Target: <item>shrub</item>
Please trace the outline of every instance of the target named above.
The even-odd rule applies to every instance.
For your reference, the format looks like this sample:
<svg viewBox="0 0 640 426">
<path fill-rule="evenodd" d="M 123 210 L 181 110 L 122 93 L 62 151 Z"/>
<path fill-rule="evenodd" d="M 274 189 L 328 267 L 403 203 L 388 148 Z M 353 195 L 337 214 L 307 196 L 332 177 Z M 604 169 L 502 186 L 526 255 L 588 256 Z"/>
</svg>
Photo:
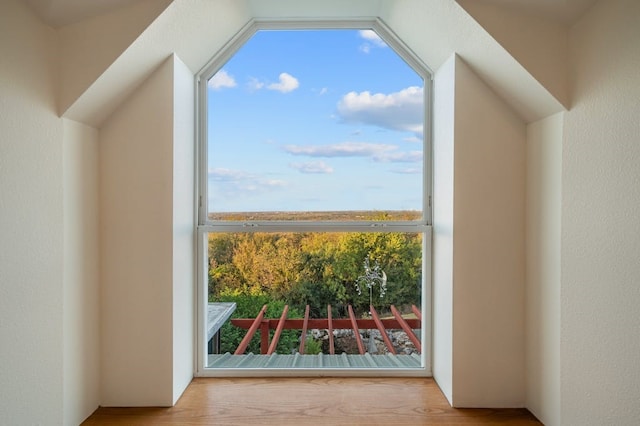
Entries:
<svg viewBox="0 0 640 426">
<path fill-rule="evenodd" d="M 284 310 L 285 302 L 277 300 L 272 300 L 268 295 L 264 294 L 249 295 L 240 293 L 236 291 L 224 292 L 215 300 L 221 302 L 236 302 L 236 309 L 231 318 L 256 318 L 265 303 L 268 307 L 265 313 L 265 318 L 279 318 Z M 229 320 L 220 330 L 221 336 L 221 353 L 234 352 L 246 334 L 247 330 L 233 326 Z M 298 349 L 300 331 L 294 330 L 283 330 L 279 339 L 276 349 L 276 353 L 283 354 L 290 354 Z M 251 352 L 255 354 L 260 354 L 260 335 L 259 330 L 253 337 L 248 347 L 246 353 Z M 302 318 L 301 313 L 297 309 L 290 307 L 288 313 L 287 318 Z M 270 330 L 270 338 L 273 338 L 274 330 Z"/>
<path fill-rule="evenodd" d="M 305 344 L 305 354 L 311 355 L 315 355 L 321 353 L 322 351 L 322 344 L 311 337 L 307 337 Z"/>
</svg>

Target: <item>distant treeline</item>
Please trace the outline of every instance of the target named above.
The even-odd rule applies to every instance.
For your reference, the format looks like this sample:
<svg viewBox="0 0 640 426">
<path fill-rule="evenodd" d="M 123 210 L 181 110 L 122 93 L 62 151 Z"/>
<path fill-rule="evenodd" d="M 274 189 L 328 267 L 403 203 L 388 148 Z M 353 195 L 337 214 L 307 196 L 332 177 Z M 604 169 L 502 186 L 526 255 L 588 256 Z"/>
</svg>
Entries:
<svg viewBox="0 0 640 426">
<path fill-rule="evenodd" d="M 420 219 L 421 212 L 412 210 L 402 210 L 398 211 L 301 211 L 251 212 L 210 212 L 208 216 L 210 220 L 243 221 L 292 221 L 296 220 L 309 221 L 343 221 L 347 222 L 354 221 L 378 221 L 382 220 L 391 221 L 414 221 Z"/>
</svg>

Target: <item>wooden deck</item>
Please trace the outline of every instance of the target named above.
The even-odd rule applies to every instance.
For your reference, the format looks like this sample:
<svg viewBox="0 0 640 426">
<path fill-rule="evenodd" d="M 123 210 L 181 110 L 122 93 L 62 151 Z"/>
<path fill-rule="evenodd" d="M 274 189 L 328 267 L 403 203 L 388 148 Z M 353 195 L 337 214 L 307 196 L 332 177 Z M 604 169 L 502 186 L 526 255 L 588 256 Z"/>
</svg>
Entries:
<svg viewBox="0 0 640 426">
<path fill-rule="evenodd" d="M 378 378 L 295 378 L 227 379 L 195 378 L 174 408 L 100 408 L 82 425 L 240 425 L 414 425 L 541 425 L 526 409 L 451 409 L 433 379 L 403 378 L 382 379 Z"/>
<path fill-rule="evenodd" d="M 248 354 L 244 355 L 234 355 L 227 353 L 225 354 L 208 356 L 207 368 L 240 369 L 308 369 L 312 370 L 323 369 L 333 369 L 337 370 L 346 369 L 352 370 L 365 369 L 418 369 L 422 367 L 420 355 L 416 353 L 409 355 L 400 355 L 386 354 L 372 355 L 368 353 L 361 355 L 349 355 L 345 354 L 337 355 L 318 354 L 314 355 L 301 355 L 297 353 L 292 355 L 279 354 L 265 355 Z"/>
</svg>

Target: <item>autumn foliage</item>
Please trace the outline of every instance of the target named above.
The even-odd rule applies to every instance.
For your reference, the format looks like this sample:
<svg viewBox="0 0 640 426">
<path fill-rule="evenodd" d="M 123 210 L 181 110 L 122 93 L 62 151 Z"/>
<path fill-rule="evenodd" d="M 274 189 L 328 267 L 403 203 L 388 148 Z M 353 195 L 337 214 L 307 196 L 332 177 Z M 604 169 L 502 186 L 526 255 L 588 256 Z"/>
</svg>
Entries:
<svg viewBox="0 0 640 426">
<path fill-rule="evenodd" d="M 422 235 L 418 233 L 382 232 L 360 233 L 355 232 L 341 233 L 326 232 L 292 233 L 213 233 L 209 234 L 209 297 L 211 301 L 221 300 L 230 295 L 267 296 L 268 300 L 281 301 L 303 312 L 306 305 L 310 305 L 312 317 L 326 317 L 326 305 L 331 304 L 336 315 L 344 314 L 346 305 L 351 304 L 359 315 L 368 313 L 369 295 L 358 295 L 354 284 L 363 271 L 363 261 L 367 256 L 378 262 L 388 277 L 387 291 L 383 299 L 375 294 L 373 298 L 376 309 L 384 312 L 391 303 L 399 307 L 414 304 L 420 306 L 422 262 Z"/>
</svg>

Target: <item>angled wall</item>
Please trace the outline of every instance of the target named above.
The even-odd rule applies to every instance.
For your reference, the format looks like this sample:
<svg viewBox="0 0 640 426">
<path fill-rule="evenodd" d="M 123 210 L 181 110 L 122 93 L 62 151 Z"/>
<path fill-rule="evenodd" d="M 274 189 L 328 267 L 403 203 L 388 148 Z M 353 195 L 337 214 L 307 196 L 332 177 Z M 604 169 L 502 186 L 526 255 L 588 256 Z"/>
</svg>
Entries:
<svg viewBox="0 0 640 426">
<path fill-rule="evenodd" d="M 63 147 L 64 254 L 63 353 L 63 425 L 78 425 L 94 411 L 100 402 L 99 388 L 100 334 L 99 299 L 99 280 L 98 225 L 99 221 L 98 200 L 98 130 L 73 121 L 63 119 L 64 138 Z"/>
<path fill-rule="evenodd" d="M 101 373 L 102 387 L 101 406 L 171 406 L 191 379 L 193 316 L 193 153 L 192 76 L 173 55 L 163 63 L 106 122 L 100 130 L 100 181 L 101 323 L 102 352 Z M 175 107 L 186 107 L 177 112 Z"/>
<path fill-rule="evenodd" d="M 434 78 L 433 183 L 433 246 L 432 255 L 433 321 L 433 377 L 451 404 L 453 400 L 453 256 L 454 206 L 453 202 L 454 192 L 454 147 L 456 67 L 457 57 L 454 55 L 436 71 Z"/>
<path fill-rule="evenodd" d="M 172 175 L 173 110 L 172 106 L 173 78 L 171 63 L 167 61 L 111 116 L 100 130 L 99 155 L 100 180 L 101 326 L 102 353 L 101 366 L 102 393 L 101 402 L 104 406 L 148 405 L 163 406 L 171 405 L 172 361 L 171 333 L 172 289 Z"/>
<path fill-rule="evenodd" d="M 169 406 L 174 404 L 193 377 L 194 260 L 194 106 L 193 74 L 176 56 L 171 55 L 100 128 L 100 159 L 101 347 L 101 406 Z"/>
<path fill-rule="evenodd" d="M 194 123 L 195 107 L 194 76 L 188 68 L 177 56 L 173 55 L 174 86 L 173 91 L 173 226 L 173 402 L 176 402 L 193 377 L 194 365 L 195 319 L 195 240 L 194 236 L 195 222 L 195 187 L 194 183 L 195 133 Z"/>
<path fill-rule="evenodd" d="M 452 405 L 458 407 L 523 407 L 525 402 L 524 329 L 525 254 L 524 248 L 525 126 L 518 116 L 479 79 L 460 57 L 454 55 L 437 72 L 435 77 L 434 130 L 434 240 L 433 254 L 434 330 L 434 377 Z"/>
<path fill-rule="evenodd" d="M 459 57 L 456 62 L 454 146 L 453 243 L 453 405 L 460 407 L 523 407 L 525 396 L 524 347 L 524 264 L 525 151 L 526 133 L 525 124 L 508 105 L 493 92 Z"/>
<path fill-rule="evenodd" d="M 560 425 L 560 340 L 561 248 L 562 153 L 564 113 L 561 113 L 527 125 L 526 234 L 526 377 L 527 378 L 526 406 L 542 422 L 547 425 Z"/>
</svg>

